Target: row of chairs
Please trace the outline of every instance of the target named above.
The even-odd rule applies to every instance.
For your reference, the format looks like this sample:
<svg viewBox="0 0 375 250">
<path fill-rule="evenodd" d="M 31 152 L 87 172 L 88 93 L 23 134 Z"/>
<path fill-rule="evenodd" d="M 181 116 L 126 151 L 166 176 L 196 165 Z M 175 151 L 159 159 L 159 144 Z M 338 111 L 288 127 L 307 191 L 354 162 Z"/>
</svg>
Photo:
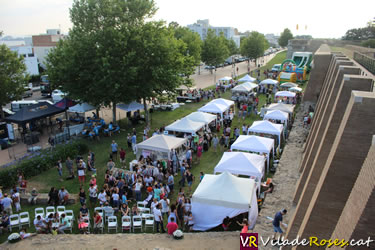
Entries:
<svg viewBox="0 0 375 250">
<path fill-rule="evenodd" d="M 30 228 L 30 217 L 28 212 L 22 212 L 19 214 L 13 214 L 9 216 L 10 223 L 9 226 L 10 231 L 12 231 L 13 228 L 18 228 L 19 230 L 23 227 L 21 226 L 28 225 Z"/>
<path fill-rule="evenodd" d="M 62 214 L 65 214 L 67 218 L 73 221 L 74 221 L 74 215 L 73 210 L 67 210 L 66 211 L 65 206 L 58 206 L 57 205 L 56 210 L 54 206 L 47 206 L 45 210 L 41 207 L 37 208 L 35 208 L 35 217 L 36 219 L 39 214 L 42 218 L 48 217 L 50 214 L 54 214 L 57 212 L 59 216 L 60 218 Z"/>
<path fill-rule="evenodd" d="M 131 232 L 131 231 L 135 232 L 136 229 L 140 229 L 142 233 L 143 231 L 143 217 L 139 215 L 134 215 L 136 216 L 122 216 L 121 219 L 121 226 L 122 232 L 127 231 Z M 112 230 L 116 230 L 117 233 L 118 226 L 117 217 L 115 216 L 109 216 L 107 222 L 107 228 L 109 233 L 111 229 Z M 154 232 L 154 215 L 150 214 L 148 214 L 145 218 L 145 222 L 144 227 L 146 231 L 147 229 L 148 228 L 152 228 Z"/>
</svg>

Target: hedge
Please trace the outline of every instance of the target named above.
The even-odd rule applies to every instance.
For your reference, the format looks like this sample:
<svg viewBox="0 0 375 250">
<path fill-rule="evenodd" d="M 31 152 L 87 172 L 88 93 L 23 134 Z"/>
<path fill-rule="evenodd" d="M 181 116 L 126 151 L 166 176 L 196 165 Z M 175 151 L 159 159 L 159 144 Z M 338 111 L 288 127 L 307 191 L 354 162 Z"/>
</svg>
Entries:
<svg viewBox="0 0 375 250">
<path fill-rule="evenodd" d="M 18 172 L 22 172 L 26 179 L 40 174 L 45 171 L 53 168 L 58 160 L 59 159 L 65 160 L 68 156 L 74 158 L 78 155 L 82 155 L 88 152 L 88 146 L 83 143 L 78 141 L 74 141 L 66 144 L 57 145 L 56 147 L 48 149 L 43 150 L 40 152 L 32 154 L 28 158 L 23 160 L 17 164 L 12 166 L 9 166 L 1 170 L 0 171 L 0 183 L 4 188 L 8 188 L 13 186 L 17 182 L 18 178 Z"/>
</svg>

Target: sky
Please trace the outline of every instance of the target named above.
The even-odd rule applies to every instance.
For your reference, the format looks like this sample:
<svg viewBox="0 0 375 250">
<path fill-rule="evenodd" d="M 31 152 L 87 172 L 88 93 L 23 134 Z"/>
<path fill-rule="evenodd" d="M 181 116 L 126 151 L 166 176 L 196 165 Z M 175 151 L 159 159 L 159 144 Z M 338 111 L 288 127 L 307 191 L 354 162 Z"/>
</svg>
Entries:
<svg viewBox="0 0 375 250">
<path fill-rule="evenodd" d="M 227 26 L 237 28 L 240 32 L 251 31 L 256 31 L 266 34 L 271 33 L 280 34 L 284 28 L 289 28 L 294 35 L 311 35 L 315 38 L 341 38 L 348 29 L 364 27 L 368 21 L 375 17 L 375 0 L 358 0 L 354 1 L 344 0 L 320 0 L 298 1 L 263 0 L 256 1 L 250 0 L 155 0 L 158 11 L 153 19 L 158 20 L 164 20 L 168 23 L 174 21 L 183 26 L 194 23 L 199 19 L 209 19 L 211 26 Z M 73 0 L 0 0 L 0 28 L 5 35 L 18 36 L 27 36 L 45 33 L 47 29 L 61 28 L 63 33 L 67 33 L 72 26 L 69 15 L 69 9 L 72 5 Z M 299 29 L 295 30 L 298 24 Z"/>
</svg>

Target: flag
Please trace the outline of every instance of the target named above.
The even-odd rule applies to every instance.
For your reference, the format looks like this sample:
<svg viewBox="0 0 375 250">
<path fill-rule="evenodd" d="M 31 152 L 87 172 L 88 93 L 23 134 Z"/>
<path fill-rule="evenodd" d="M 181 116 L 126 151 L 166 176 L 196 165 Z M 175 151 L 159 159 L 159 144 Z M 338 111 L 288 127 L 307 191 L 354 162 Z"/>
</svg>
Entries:
<svg viewBox="0 0 375 250">
<path fill-rule="evenodd" d="M 296 26 L 296 30 L 298 30 L 298 23 Z"/>
</svg>

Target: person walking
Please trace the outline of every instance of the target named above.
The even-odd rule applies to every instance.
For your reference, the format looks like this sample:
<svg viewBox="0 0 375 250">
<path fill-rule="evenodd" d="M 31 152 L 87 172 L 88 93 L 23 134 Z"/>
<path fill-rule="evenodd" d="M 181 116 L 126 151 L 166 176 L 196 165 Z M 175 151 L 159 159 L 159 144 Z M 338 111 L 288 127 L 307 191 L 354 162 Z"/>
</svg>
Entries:
<svg viewBox="0 0 375 250">
<path fill-rule="evenodd" d="M 132 149 L 134 154 L 136 153 L 136 144 L 137 140 L 136 137 L 136 133 L 133 133 L 133 136 L 131 138 Z"/>
<path fill-rule="evenodd" d="M 283 236 L 283 232 L 280 226 L 282 226 L 280 225 L 286 226 L 286 224 L 282 223 L 283 217 L 287 212 L 287 210 L 285 209 L 282 210 L 277 212 L 276 213 L 274 217 L 273 222 L 272 222 L 274 230 L 273 241 L 276 240 L 276 236 L 278 232 L 280 234 L 279 238 L 281 238 Z"/>
<path fill-rule="evenodd" d="M 212 142 L 215 154 L 217 152 L 217 148 L 219 143 L 219 140 L 216 134 L 215 133 L 213 140 L 212 138 Z"/>
<path fill-rule="evenodd" d="M 153 212 L 154 213 L 154 217 L 156 224 L 156 229 L 159 234 L 160 230 L 159 232 L 159 225 L 161 228 L 162 233 L 165 233 L 165 230 L 163 224 L 163 219 L 162 214 L 160 208 L 161 208 L 161 204 L 159 203 L 156 207 Z"/>
<path fill-rule="evenodd" d="M 116 140 L 113 140 L 111 146 L 112 158 L 115 160 L 117 160 L 118 144 L 114 141 Z"/>
<path fill-rule="evenodd" d="M 63 181 L 62 176 L 62 167 L 63 169 L 62 165 L 61 160 L 60 158 L 56 164 L 56 166 L 60 179 L 60 181 Z"/>
</svg>

